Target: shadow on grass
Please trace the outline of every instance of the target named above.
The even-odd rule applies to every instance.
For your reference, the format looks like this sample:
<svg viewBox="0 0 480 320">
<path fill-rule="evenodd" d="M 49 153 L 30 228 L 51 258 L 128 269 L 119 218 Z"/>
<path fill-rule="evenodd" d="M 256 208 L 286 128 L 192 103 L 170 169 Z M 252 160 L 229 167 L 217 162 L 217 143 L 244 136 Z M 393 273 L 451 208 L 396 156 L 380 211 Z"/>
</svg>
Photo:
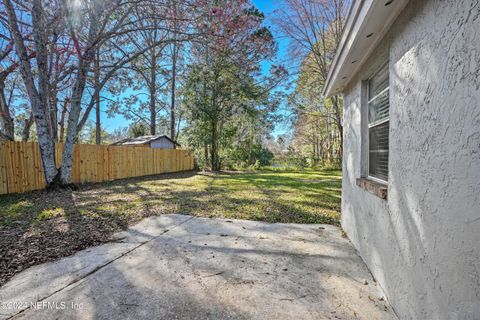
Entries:
<svg viewBox="0 0 480 320">
<path fill-rule="evenodd" d="M 338 224 L 339 216 L 341 179 L 337 172 L 292 172 L 218 173 L 220 174 L 186 172 L 119 180 L 111 182 L 80 186 L 77 191 L 59 190 L 52 192 L 41 191 L 0 197 L 0 285 L 16 273 L 30 266 L 69 255 L 79 250 L 108 241 L 114 232 L 122 230 L 146 217 L 153 215 L 176 213 L 207 217 L 218 217 L 247 219 L 271 222 L 296 223 L 321 223 Z"/>
</svg>

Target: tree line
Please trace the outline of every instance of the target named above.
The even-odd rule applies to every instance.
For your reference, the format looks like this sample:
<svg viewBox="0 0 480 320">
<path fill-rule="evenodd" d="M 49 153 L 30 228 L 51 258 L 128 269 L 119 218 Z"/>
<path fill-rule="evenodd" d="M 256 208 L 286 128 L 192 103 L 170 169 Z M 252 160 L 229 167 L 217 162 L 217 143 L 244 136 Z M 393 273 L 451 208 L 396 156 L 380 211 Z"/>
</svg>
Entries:
<svg viewBox="0 0 480 320">
<path fill-rule="evenodd" d="M 291 113 L 292 133 L 281 139 L 283 144 L 285 140 L 290 141 L 288 151 L 283 155 L 287 157 L 306 158 L 310 166 L 323 165 L 327 163 L 340 164 L 343 154 L 343 106 L 341 97 L 335 96 L 328 99 L 323 98 L 321 94 L 324 85 L 337 48 L 341 39 L 350 4 L 350 0 L 284 0 L 284 6 L 277 11 L 274 19 L 276 24 L 283 35 L 290 39 L 289 53 L 292 60 L 298 62 L 298 73 L 295 79 L 295 89 L 288 97 L 288 103 Z"/>
<path fill-rule="evenodd" d="M 264 15 L 246 0 L 1 0 L 0 7 L 0 138 L 6 140 L 38 140 L 47 187 L 70 185 L 74 145 L 84 137 L 85 127 L 93 131 L 97 145 L 103 142 L 102 113 L 113 115 L 120 114 L 133 123 L 130 132 L 154 135 L 164 131 L 174 140 L 182 139 L 196 150 L 204 164 L 216 170 L 228 164 L 225 159 L 236 155 L 244 159 L 253 158 L 261 145 L 261 134 L 271 129 L 271 114 L 277 104 L 269 89 L 285 77 L 285 69 L 280 66 L 273 66 L 270 74 L 266 76 L 261 71 L 260 62 L 275 55 L 276 45 L 270 30 L 264 26 Z M 64 143 L 60 169 L 55 166 L 55 145 L 58 141 Z"/>
<path fill-rule="evenodd" d="M 314 162 L 342 158 L 342 102 L 337 96 L 325 101 L 320 93 L 342 33 L 348 2 L 344 0 L 285 0 L 283 8 L 275 12 L 271 21 L 276 29 L 290 40 L 290 63 L 299 63 L 294 90 L 288 94 L 277 89 L 291 76 L 284 65 L 272 62 L 277 58 L 278 45 L 271 28 L 266 26 L 266 16 L 247 0 L 0 0 L 0 140 L 38 140 L 47 187 L 71 184 L 74 145 L 79 142 L 102 143 L 128 136 L 166 134 L 183 145 L 194 150 L 200 166 L 215 170 L 269 164 L 275 153 L 281 153 L 285 150 L 271 144 L 275 123 L 286 115 L 277 109 L 287 103 L 293 130 L 289 138 L 288 151 L 296 156 L 312 158 Z M 131 123 L 130 129 L 119 129 L 107 134 L 103 124 L 105 115 L 111 116 L 121 115 Z M 55 143 L 64 143 L 60 169 L 55 166 Z"/>
</svg>

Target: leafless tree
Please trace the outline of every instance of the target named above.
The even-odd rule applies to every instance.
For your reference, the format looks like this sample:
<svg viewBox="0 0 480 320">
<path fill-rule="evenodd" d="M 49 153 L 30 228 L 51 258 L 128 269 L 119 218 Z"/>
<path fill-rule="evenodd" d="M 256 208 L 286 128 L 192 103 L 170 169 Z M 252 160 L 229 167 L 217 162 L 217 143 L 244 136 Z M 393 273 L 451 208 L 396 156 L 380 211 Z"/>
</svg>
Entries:
<svg viewBox="0 0 480 320">
<path fill-rule="evenodd" d="M 47 40 L 48 36 L 46 16 L 41 0 L 32 0 L 31 4 L 24 3 L 16 8 L 11 0 L 3 0 L 8 19 L 8 23 L 14 44 L 15 50 L 19 60 L 20 69 L 30 101 L 34 118 L 37 126 L 37 132 L 46 182 L 49 186 L 58 175 L 58 171 L 55 165 L 55 156 L 54 143 L 49 134 L 48 129 L 47 115 L 48 107 L 48 79 Z M 18 20 L 17 15 L 17 11 L 29 11 L 31 19 L 31 29 L 36 56 L 35 56 L 38 72 L 35 74 L 30 60 L 26 42 L 26 35 L 21 33 L 26 23 Z"/>
<path fill-rule="evenodd" d="M 332 62 L 337 48 L 341 38 L 350 2 L 349 0 L 285 0 L 283 8 L 277 11 L 274 21 L 277 26 L 284 35 L 290 39 L 290 55 L 299 62 L 305 70 L 312 72 L 317 81 L 310 84 L 316 84 L 317 88 L 310 88 L 313 90 L 319 90 L 324 84 L 328 76 L 329 68 Z M 340 134 L 341 145 L 343 145 L 343 136 L 342 107 L 338 96 L 332 96 L 331 103 L 334 111 L 333 114 L 336 125 Z"/>
<path fill-rule="evenodd" d="M 16 69 L 17 65 L 16 63 L 10 64 L 6 66 L 2 63 L 10 54 L 13 49 L 13 42 L 10 40 L 0 39 L 0 44 L 7 44 L 0 49 L 0 62 L 2 66 L 0 70 L 0 137 L 4 140 L 14 140 L 14 120 L 11 113 L 10 105 L 6 96 L 5 89 L 7 77 Z"/>
<path fill-rule="evenodd" d="M 117 37 L 121 37 L 140 29 L 132 13 L 140 6 L 149 4 L 147 0 L 127 0 L 83 1 L 61 0 L 55 1 L 33 0 L 2 0 L 8 21 L 8 26 L 19 63 L 19 68 L 31 104 L 33 117 L 35 121 L 47 186 L 71 183 L 71 173 L 73 161 L 73 151 L 78 135 L 78 130 L 85 123 L 79 122 L 82 109 L 82 101 L 94 60 L 99 47 Z M 67 118 L 66 134 L 60 170 L 55 165 L 55 144 L 57 128 L 51 125 L 56 122 L 56 106 L 57 102 L 55 89 L 61 74 L 55 72 L 53 52 L 57 52 L 63 50 L 72 53 L 71 87 L 68 102 L 68 111 L 64 113 Z M 96 86 L 95 91 L 100 90 L 101 84 Z M 121 61 L 123 62 L 133 57 L 129 56 Z M 91 108 L 86 108 L 87 117 Z M 29 56 L 34 52 L 34 60 Z M 93 97 L 99 97 L 97 92 Z M 64 46 L 59 49 L 57 45 Z"/>
</svg>

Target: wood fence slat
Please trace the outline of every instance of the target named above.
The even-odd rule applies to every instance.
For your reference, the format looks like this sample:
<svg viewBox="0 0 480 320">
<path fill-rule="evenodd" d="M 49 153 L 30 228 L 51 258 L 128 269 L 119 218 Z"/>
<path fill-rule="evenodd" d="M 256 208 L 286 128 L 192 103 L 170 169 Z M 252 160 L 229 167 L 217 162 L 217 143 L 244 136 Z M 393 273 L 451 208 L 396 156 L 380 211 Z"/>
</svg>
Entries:
<svg viewBox="0 0 480 320">
<path fill-rule="evenodd" d="M 35 143 L 31 143 L 32 157 L 32 174 L 31 178 L 33 186 L 34 186 L 35 190 L 40 188 L 41 182 L 42 181 L 39 177 L 38 170 L 39 172 L 37 165 L 38 165 L 37 152 L 37 146 Z"/>
<path fill-rule="evenodd" d="M 13 145 L 9 142 L 5 142 L 4 146 L 5 148 L 5 162 L 7 178 L 8 189 L 8 193 L 13 193 L 15 192 L 14 181 L 14 173 L 12 159 L 12 155 L 13 153 L 11 149 Z"/>
<path fill-rule="evenodd" d="M 34 172 L 33 168 L 34 162 L 34 147 L 33 143 L 29 143 L 25 144 L 25 150 L 24 158 L 27 166 L 25 171 L 26 177 L 25 181 L 25 185 L 28 190 L 35 190 L 36 187 L 34 177 Z"/>
<path fill-rule="evenodd" d="M 21 183 L 22 183 L 21 168 L 22 164 L 21 153 L 21 144 L 13 144 L 12 147 L 12 167 L 14 178 L 14 188 L 16 193 L 22 192 Z"/>
<path fill-rule="evenodd" d="M 8 192 L 8 185 L 6 163 L 6 154 L 5 143 L 0 143 L 0 194 L 7 194 Z"/>
<path fill-rule="evenodd" d="M 23 192 L 31 190 L 34 188 L 33 183 L 31 183 L 30 175 L 31 163 L 31 158 L 30 154 L 32 149 L 31 148 L 31 143 L 25 143 L 27 144 L 23 144 L 22 149 L 21 157 L 22 163 L 22 188 Z"/>
<path fill-rule="evenodd" d="M 191 170 L 194 164 L 193 153 L 187 150 L 174 149 L 153 149 L 145 147 L 136 147 L 93 145 L 75 145 L 74 149 L 72 175 L 72 183 L 83 183 L 109 181 L 117 179 L 151 175 L 178 171 Z M 41 189 L 45 188 L 45 182 L 39 147 L 37 142 L 14 142 L 8 141 L 0 143 L 0 194 L 17 193 Z M 55 149 L 55 160 L 57 167 L 60 167 L 63 148 L 63 144 L 56 144 Z"/>
<path fill-rule="evenodd" d="M 45 183 L 43 173 L 43 167 L 41 162 L 39 146 L 37 144 L 33 144 L 34 146 L 34 159 L 33 157 L 34 163 L 34 178 L 35 184 L 38 189 L 41 189 L 45 187 Z"/>
<path fill-rule="evenodd" d="M 12 146 L 11 142 L 5 142 L 4 146 L 5 148 L 5 160 L 7 179 L 8 189 L 8 193 L 14 193 L 16 192 L 14 184 L 14 174 L 12 158 L 13 154 L 13 151 L 11 150 Z"/>
<path fill-rule="evenodd" d="M 27 167 L 24 155 L 25 155 L 24 148 L 25 144 L 16 144 L 16 161 L 15 165 L 17 177 L 18 177 L 18 185 L 17 185 L 19 192 L 26 192 L 26 185 L 27 179 L 24 172 Z"/>
</svg>

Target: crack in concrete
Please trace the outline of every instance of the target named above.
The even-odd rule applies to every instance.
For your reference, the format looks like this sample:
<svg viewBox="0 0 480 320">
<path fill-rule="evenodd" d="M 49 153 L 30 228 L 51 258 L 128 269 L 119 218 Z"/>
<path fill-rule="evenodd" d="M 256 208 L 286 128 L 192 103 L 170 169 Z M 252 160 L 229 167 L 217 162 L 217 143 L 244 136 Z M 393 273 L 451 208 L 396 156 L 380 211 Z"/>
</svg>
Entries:
<svg viewBox="0 0 480 320">
<path fill-rule="evenodd" d="M 151 238 L 151 239 L 142 242 L 138 245 L 124 252 L 117 257 L 111 260 L 104 264 L 97 267 L 91 271 L 84 275 L 74 280 L 63 287 L 44 297 L 34 302 L 36 303 L 41 302 L 53 296 L 58 293 L 63 291 L 66 289 L 70 290 L 74 288 L 83 280 L 93 274 L 109 265 L 114 262 L 124 257 L 137 249 L 150 242 L 164 235 L 170 231 L 191 220 L 195 218 L 193 216 L 173 226 L 172 228 L 166 229 L 160 234 Z M 5 319 L 13 319 L 19 316 L 25 312 L 31 309 L 31 307 L 26 307 L 28 308 L 23 309 L 7 318 Z"/>
</svg>

